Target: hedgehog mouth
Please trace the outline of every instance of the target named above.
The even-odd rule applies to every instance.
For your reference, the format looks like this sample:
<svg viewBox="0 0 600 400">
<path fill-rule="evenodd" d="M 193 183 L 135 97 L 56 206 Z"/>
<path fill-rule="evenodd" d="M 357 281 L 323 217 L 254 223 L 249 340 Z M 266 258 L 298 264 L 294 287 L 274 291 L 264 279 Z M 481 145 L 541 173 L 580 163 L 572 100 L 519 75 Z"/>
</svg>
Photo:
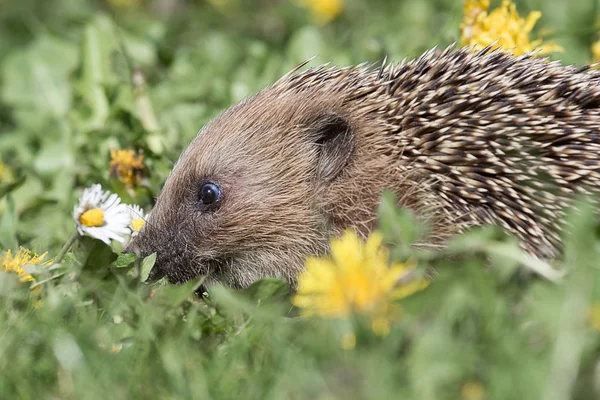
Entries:
<svg viewBox="0 0 600 400">
<path fill-rule="evenodd" d="M 220 274 L 223 264 L 219 259 L 205 259 L 191 263 L 182 263 L 172 259 L 166 260 L 161 260 L 157 259 L 157 261 L 151 270 L 148 278 L 146 282 L 151 283 L 166 277 L 171 284 L 181 284 L 204 277 L 205 278 L 211 278 L 212 282 Z"/>
</svg>

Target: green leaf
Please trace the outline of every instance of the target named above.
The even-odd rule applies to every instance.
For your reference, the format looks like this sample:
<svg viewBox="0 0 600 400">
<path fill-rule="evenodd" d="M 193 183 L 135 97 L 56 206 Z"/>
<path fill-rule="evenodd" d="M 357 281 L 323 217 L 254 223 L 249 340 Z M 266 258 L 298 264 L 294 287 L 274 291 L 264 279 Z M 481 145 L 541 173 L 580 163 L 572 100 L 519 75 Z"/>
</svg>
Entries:
<svg viewBox="0 0 600 400">
<path fill-rule="evenodd" d="M 1 183 L 0 186 L 0 199 L 1 199 L 12 192 L 17 189 L 25 182 L 26 178 L 25 176 L 20 176 L 16 181 L 9 183 Z"/>
<path fill-rule="evenodd" d="M 98 18 L 95 22 L 88 25 L 84 30 L 82 62 L 83 66 L 83 94 L 92 111 L 92 113 L 89 123 L 89 128 L 96 129 L 102 127 L 109 115 L 109 105 L 103 86 L 108 80 L 108 63 L 110 59 L 110 54 L 114 48 L 115 44 L 109 29 L 110 23 L 103 18 Z"/>
<path fill-rule="evenodd" d="M 175 306 L 179 305 L 195 293 L 205 279 L 201 278 L 200 279 L 189 281 L 179 285 L 161 286 L 157 293 L 153 298 L 151 302 L 166 305 Z"/>
<path fill-rule="evenodd" d="M 17 235 L 18 216 L 16 212 L 14 201 L 10 195 L 6 198 L 7 206 L 0 219 L 0 247 L 7 249 L 14 249 L 18 246 Z"/>
<path fill-rule="evenodd" d="M 387 241 L 389 241 L 396 245 L 398 252 L 405 255 L 410 252 L 410 246 L 422 238 L 425 232 L 425 228 L 423 222 L 419 221 L 413 212 L 406 208 L 399 208 L 397 205 L 397 199 L 394 193 L 387 191 L 383 193 L 381 202 L 378 209 L 379 227 Z"/>
<path fill-rule="evenodd" d="M 146 143 L 148 147 L 154 154 L 159 155 L 163 154 L 164 152 L 165 146 L 164 139 L 161 134 L 152 133 L 154 134 L 149 134 L 146 138 Z"/>
<path fill-rule="evenodd" d="M 77 257 L 82 263 L 83 269 L 91 271 L 108 271 L 108 267 L 116 260 L 117 256 L 112 250 L 110 246 L 99 240 L 89 237 L 82 237 L 79 241 L 79 245 L 76 250 Z"/>
<path fill-rule="evenodd" d="M 69 176 L 73 174 L 72 170 L 75 163 L 75 158 L 68 144 L 62 141 L 47 143 L 39 153 L 35 160 L 34 165 L 37 172 L 44 175 L 51 175 L 59 173 L 64 173 L 66 169 L 71 169 L 70 173 L 65 175 Z"/>
<path fill-rule="evenodd" d="M 11 298 L 24 298 L 23 291 L 15 290 L 18 287 L 19 281 L 18 275 L 16 273 L 1 271 L 0 269 L 0 297 Z"/>
<path fill-rule="evenodd" d="M 586 326 L 589 320 L 591 308 L 595 290 L 598 262 L 600 258 L 597 230 L 599 224 L 596 211 L 591 202 L 580 200 L 570 213 L 568 219 L 572 225 L 572 233 L 565 241 L 565 258 L 573 268 L 566 276 L 565 281 L 563 301 L 556 313 L 558 331 L 552 350 L 553 357 L 543 394 L 540 398 L 552 400 L 568 399 L 577 384 L 577 377 L 583 361 L 586 341 L 588 333 Z"/>
<path fill-rule="evenodd" d="M 265 278 L 254 283 L 244 290 L 240 292 L 256 302 L 271 301 L 275 300 L 279 301 L 289 296 L 290 292 L 289 285 L 283 280 L 272 278 Z"/>
<path fill-rule="evenodd" d="M 78 60 L 76 47 L 70 43 L 49 35 L 42 35 L 27 47 L 10 54 L 2 65 L 1 76 L 3 84 L 0 90 L 0 96 L 3 101 L 13 106 L 27 109 L 38 113 L 47 114 L 57 117 L 63 116 L 70 110 L 72 99 L 72 89 L 68 76 L 74 71 Z"/>
<path fill-rule="evenodd" d="M 466 252 L 480 252 L 488 256 L 502 279 L 507 279 L 517 271 L 519 267 L 524 267 L 537 274 L 553 281 L 557 281 L 561 279 L 565 272 L 556 269 L 548 262 L 532 256 L 520 248 L 515 238 L 507 235 L 495 226 L 486 226 L 474 228 L 462 234 L 455 237 L 444 251 L 449 254 L 458 254 Z"/>
<path fill-rule="evenodd" d="M 142 262 L 140 274 L 140 278 L 142 282 L 145 282 L 148 278 L 153 267 L 156 261 L 156 253 L 152 253 L 152 254 L 144 258 Z"/>
<path fill-rule="evenodd" d="M 135 262 L 136 258 L 135 254 L 131 253 L 122 253 L 117 256 L 117 259 L 113 262 L 112 262 L 110 266 L 113 267 L 118 268 L 122 268 L 130 266 Z"/>
</svg>

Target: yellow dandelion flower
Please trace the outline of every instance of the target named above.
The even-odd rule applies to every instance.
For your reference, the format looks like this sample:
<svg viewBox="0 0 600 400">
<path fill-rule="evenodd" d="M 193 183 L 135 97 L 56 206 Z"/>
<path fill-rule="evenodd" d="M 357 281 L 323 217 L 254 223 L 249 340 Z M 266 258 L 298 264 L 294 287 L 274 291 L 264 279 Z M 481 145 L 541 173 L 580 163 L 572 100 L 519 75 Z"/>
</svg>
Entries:
<svg viewBox="0 0 600 400">
<path fill-rule="evenodd" d="M 372 327 L 375 333 L 385 335 L 389 330 L 389 318 L 394 308 L 392 301 L 409 295 L 424 288 L 428 283 L 423 280 L 413 280 L 400 286 L 399 282 L 412 271 L 413 267 L 406 264 L 396 264 L 389 267 L 388 252 L 382 245 L 382 235 L 375 231 L 364 244 L 353 231 L 347 231 L 342 237 L 331 241 L 331 257 L 321 258 L 311 257 L 307 259 L 304 272 L 299 276 L 297 293 L 292 299 L 293 304 L 300 308 L 303 315 L 315 315 L 329 317 L 346 317 L 355 312 L 369 315 L 372 320 Z"/>
<path fill-rule="evenodd" d="M 490 0 L 466 0 L 464 3 L 463 13 L 464 17 L 463 23 L 468 23 L 470 26 L 474 22 L 478 15 L 482 13 L 487 11 L 490 5 Z"/>
<path fill-rule="evenodd" d="M 464 18 L 461 27 L 461 45 L 466 46 L 473 46 L 476 51 L 494 44 L 493 48 L 501 48 L 506 51 L 510 51 L 516 56 L 536 50 L 540 50 L 538 54 L 548 54 L 554 52 L 562 52 L 563 50 L 560 46 L 548 42 L 544 43 L 542 39 L 530 40 L 529 36 L 536 23 L 541 17 L 541 12 L 533 11 L 525 18 L 521 18 L 516 9 L 516 5 L 509 0 L 503 0 L 501 6 L 488 13 L 489 0 L 466 0 L 464 4 Z"/>
<path fill-rule="evenodd" d="M 112 149 L 111 154 L 110 169 L 111 177 L 118 177 L 120 181 L 131 187 L 135 185 L 140 180 L 142 172 L 144 168 L 144 156 L 141 154 L 137 154 L 132 150 L 122 150 Z"/>
<path fill-rule="evenodd" d="M 592 46 L 591 50 L 592 52 L 593 62 L 600 62 L 600 40 L 597 40 Z"/>
<path fill-rule="evenodd" d="M 306 8 L 310 11 L 317 23 L 324 25 L 331 21 L 341 14 L 344 8 L 344 0 L 297 0 L 300 5 Z"/>
<path fill-rule="evenodd" d="M 24 266 L 29 265 L 38 265 L 47 266 L 52 264 L 52 260 L 44 261 L 43 260 L 47 254 L 47 252 L 40 255 L 33 253 L 29 250 L 21 247 L 18 252 L 13 255 L 10 249 L 0 258 L 0 265 L 2 265 L 4 271 L 14 272 L 18 274 L 22 282 L 34 280 L 33 276 L 25 271 Z"/>
</svg>

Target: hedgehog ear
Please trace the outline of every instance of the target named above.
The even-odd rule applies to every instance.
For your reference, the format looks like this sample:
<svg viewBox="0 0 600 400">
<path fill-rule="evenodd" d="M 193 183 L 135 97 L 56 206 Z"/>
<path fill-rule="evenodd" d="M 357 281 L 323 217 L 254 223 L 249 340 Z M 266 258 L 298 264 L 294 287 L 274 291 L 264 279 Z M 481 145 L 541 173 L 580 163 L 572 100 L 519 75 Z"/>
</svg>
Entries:
<svg viewBox="0 0 600 400">
<path fill-rule="evenodd" d="M 312 138 L 318 148 L 317 175 L 320 180 L 332 181 L 339 174 L 347 163 L 351 154 L 354 149 L 354 134 L 348 121 L 340 115 L 333 113 L 326 113 L 318 116 L 311 126 Z"/>
</svg>

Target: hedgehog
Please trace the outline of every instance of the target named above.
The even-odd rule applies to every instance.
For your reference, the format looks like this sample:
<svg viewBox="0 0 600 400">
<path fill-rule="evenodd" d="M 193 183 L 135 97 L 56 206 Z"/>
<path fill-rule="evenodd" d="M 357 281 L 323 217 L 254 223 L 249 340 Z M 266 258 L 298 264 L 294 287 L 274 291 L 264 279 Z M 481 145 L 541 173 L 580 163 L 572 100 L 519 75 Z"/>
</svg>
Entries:
<svg viewBox="0 0 600 400">
<path fill-rule="evenodd" d="M 417 59 L 375 67 L 367 64 L 341 68 L 324 65 L 303 70 L 303 64 L 260 92 L 225 111 L 204 126 L 179 158 L 159 195 L 149 221 L 128 247 L 139 255 L 158 254 L 150 279 L 165 277 L 174 284 L 205 276 L 207 284 L 220 283 L 239 289 L 265 277 L 284 279 L 294 286 L 307 257 L 327 254 L 329 239 L 351 228 L 364 237 L 377 228 L 377 208 L 384 190 L 396 193 L 398 206 L 409 209 L 432 228 L 424 245 L 443 246 L 451 236 L 476 226 L 495 225 L 515 236 L 524 250 L 538 259 L 551 260 L 560 255 L 565 212 L 577 194 L 592 194 L 600 191 L 600 72 L 590 67 L 567 66 L 530 54 L 514 56 L 499 49 L 448 48 L 441 51 L 430 50 Z"/>
</svg>

